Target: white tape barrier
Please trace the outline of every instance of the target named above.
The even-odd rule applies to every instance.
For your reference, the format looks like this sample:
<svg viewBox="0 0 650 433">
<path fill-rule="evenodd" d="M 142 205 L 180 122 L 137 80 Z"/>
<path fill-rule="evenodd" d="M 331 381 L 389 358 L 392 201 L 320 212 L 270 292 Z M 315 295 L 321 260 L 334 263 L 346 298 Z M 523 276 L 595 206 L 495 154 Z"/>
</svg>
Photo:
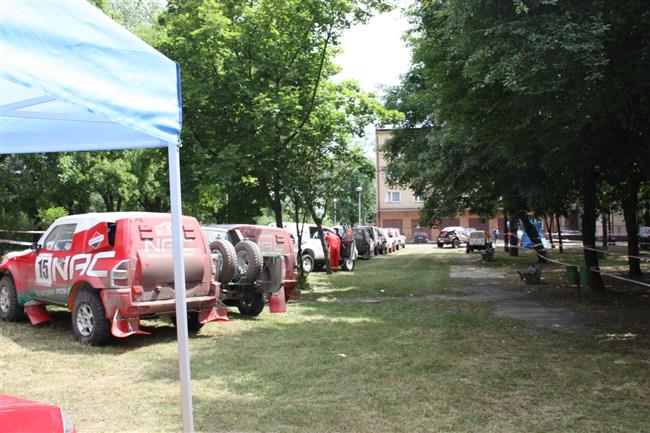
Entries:
<svg viewBox="0 0 650 433">
<path fill-rule="evenodd" d="M 602 275 L 612 277 L 612 278 L 628 282 L 646 287 L 650 288 L 650 284 L 645 283 L 635 280 L 623 277 L 613 274 L 607 273 L 595 268 L 591 268 L 590 270 L 594 272 L 596 272 Z"/>
<path fill-rule="evenodd" d="M 32 244 L 32 242 L 13 241 L 13 240 L 0 239 L 0 243 L 6 244 L 10 244 L 24 246 L 31 246 Z"/>
<path fill-rule="evenodd" d="M 6 230 L 0 229 L 0 232 L 7 233 L 27 234 L 42 234 L 46 232 L 44 231 L 30 231 L 10 230 Z"/>
<path fill-rule="evenodd" d="M 606 253 L 613 256 L 620 257 L 637 259 L 641 261 L 648 262 L 650 262 L 650 258 L 646 257 L 634 256 L 617 253 L 612 252 L 608 250 L 604 250 L 598 249 L 592 246 L 583 246 L 583 249 L 586 250 L 597 252 Z"/>
</svg>

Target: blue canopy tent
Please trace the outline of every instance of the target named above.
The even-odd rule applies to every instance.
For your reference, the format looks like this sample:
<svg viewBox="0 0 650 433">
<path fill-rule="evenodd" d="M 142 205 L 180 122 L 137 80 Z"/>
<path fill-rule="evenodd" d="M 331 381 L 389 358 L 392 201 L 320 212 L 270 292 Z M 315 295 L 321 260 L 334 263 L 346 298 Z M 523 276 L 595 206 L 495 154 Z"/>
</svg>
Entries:
<svg viewBox="0 0 650 433">
<path fill-rule="evenodd" d="M 170 193 L 172 212 L 175 286 L 182 289 L 176 291 L 176 317 L 186 317 L 185 280 L 181 243 L 182 237 L 179 157 L 181 121 L 181 98 L 179 68 L 176 64 L 114 22 L 98 9 L 83 0 L 71 0 L 55 2 L 0 0 L 0 154 L 129 149 L 152 147 L 168 147 L 169 161 Z M 184 432 L 193 430 L 187 322 L 178 320 L 179 361 Z"/>
</svg>

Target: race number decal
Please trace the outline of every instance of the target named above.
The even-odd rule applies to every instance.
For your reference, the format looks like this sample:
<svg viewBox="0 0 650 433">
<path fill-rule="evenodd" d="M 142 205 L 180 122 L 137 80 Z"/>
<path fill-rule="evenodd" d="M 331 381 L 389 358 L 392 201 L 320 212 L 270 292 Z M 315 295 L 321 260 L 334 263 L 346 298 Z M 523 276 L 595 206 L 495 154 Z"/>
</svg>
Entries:
<svg viewBox="0 0 650 433">
<path fill-rule="evenodd" d="M 43 286 L 51 286 L 53 281 L 52 268 L 52 254 L 40 254 L 36 259 L 35 263 L 35 267 L 36 283 Z"/>
</svg>

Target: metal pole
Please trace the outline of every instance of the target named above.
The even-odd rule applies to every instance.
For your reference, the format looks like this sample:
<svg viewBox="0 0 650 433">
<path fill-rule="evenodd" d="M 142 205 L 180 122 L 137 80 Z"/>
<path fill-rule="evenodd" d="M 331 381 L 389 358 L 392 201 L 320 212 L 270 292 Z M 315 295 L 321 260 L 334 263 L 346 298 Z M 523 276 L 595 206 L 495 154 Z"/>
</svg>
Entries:
<svg viewBox="0 0 650 433">
<path fill-rule="evenodd" d="M 359 191 L 358 194 L 358 225 L 360 226 L 362 225 L 361 218 L 361 191 Z"/>
<path fill-rule="evenodd" d="M 183 429 L 183 433 L 194 433 L 190 364 L 187 319 L 186 291 L 184 266 L 182 216 L 179 155 L 180 145 L 168 143 L 169 171 L 171 215 L 172 219 L 172 236 L 174 280 L 176 308 L 176 322 L 178 346 L 178 355 L 180 379 Z"/>
</svg>

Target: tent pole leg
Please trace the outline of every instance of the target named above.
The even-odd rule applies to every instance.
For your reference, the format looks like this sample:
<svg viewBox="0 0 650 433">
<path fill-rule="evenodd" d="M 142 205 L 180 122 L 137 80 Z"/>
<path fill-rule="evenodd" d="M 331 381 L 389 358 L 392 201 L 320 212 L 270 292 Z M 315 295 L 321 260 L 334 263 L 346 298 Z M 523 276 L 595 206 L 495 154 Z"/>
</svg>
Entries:
<svg viewBox="0 0 650 433">
<path fill-rule="evenodd" d="M 178 353 L 181 393 L 183 433 L 194 433 L 190 364 L 187 319 L 186 291 L 183 252 L 183 238 L 181 201 L 179 144 L 173 143 L 168 143 L 170 198 L 172 221 L 173 262 L 176 309 L 176 322 L 178 346 Z"/>
</svg>

